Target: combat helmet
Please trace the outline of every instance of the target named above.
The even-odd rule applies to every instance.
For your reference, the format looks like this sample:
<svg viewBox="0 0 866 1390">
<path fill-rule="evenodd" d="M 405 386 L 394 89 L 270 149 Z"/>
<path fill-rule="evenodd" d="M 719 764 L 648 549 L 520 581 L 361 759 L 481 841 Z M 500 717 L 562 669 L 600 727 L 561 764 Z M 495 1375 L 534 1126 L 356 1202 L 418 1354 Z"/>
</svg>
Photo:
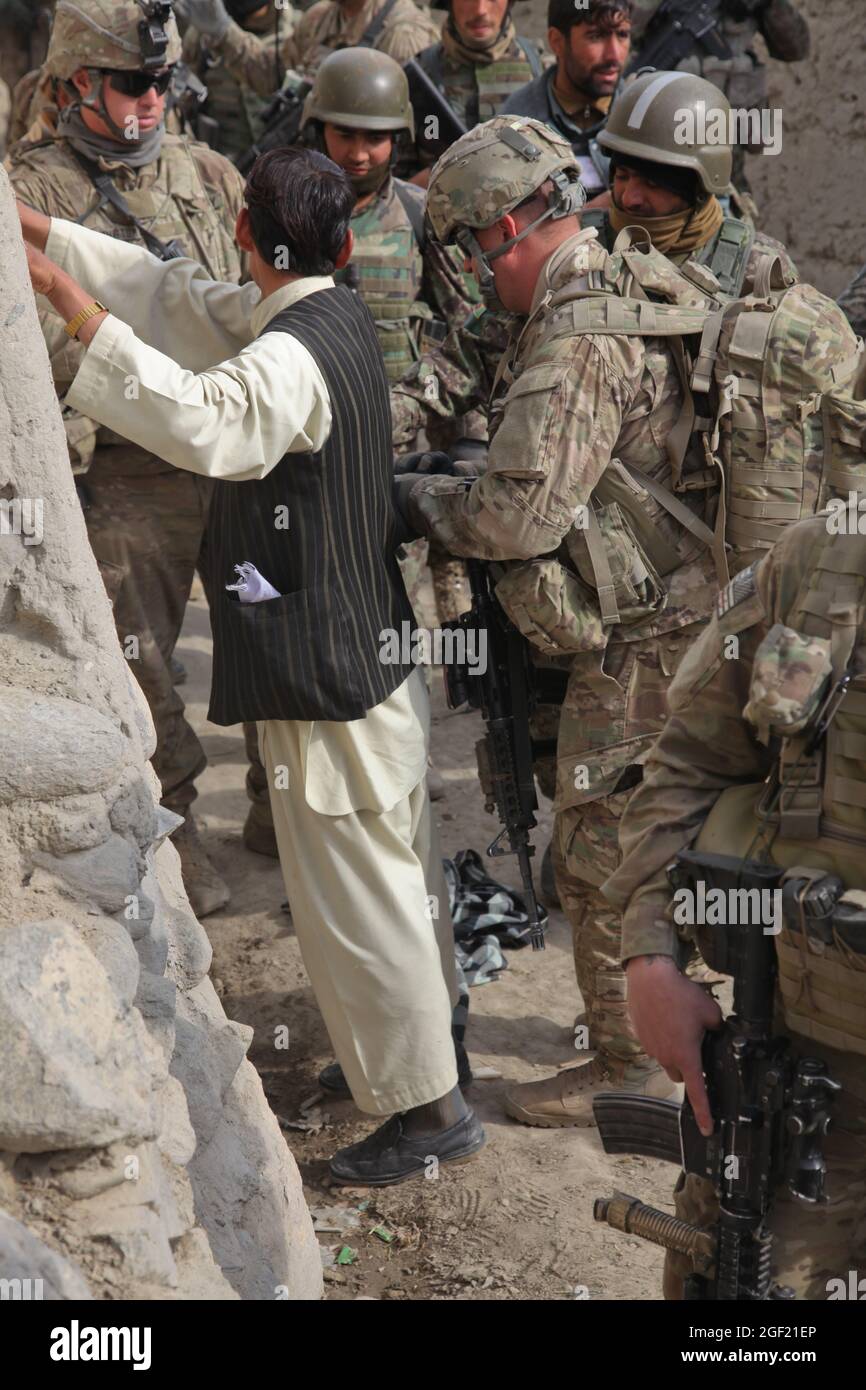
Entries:
<svg viewBox="0 0 866 1390">
<path fill-rule="evenodd" d="M 711 125 L 708 119 L 710 113 L 720 112 L 726 130 L 730 129 L 730 106 L 723 92 L 711 82 L 691 73 L 649 71 L 627 84 L 612 106 L 606 125 L 598 137 L 599 145 L 610 153 L 695 172 L 706 194 L 723 195 L 731 191 L 732 151 L 730 143 L 696 143 L 694 135 L 706 136 Z"/>
<path fill-rule="evenodd" d="M 371 48 L 354 47 L 336 51 L 328 56 L 319 67 L 304 106 L 301 128 L 316 120 L 354 129 L 385 132 L 407 131 L 410 138 L 414 138 L 414 118 L 407 78 L 400 64 L 386 54 Z"/>
<path fill-rule="evenodd" d="M 434 238 L 443 243 L 457 242 L 477 262 L 481 292 L 489 305 L 497 305 L 491 262 L 550 218 L 557 219 L 578 213 L 586 201 L 577 160 L 569 143 L 556 130 L 534 119 L 501 114 L 467 132 L 448 148 L 432 169 L 427 192 L 426 217 Z M 545 212 L 494 251 L 483 252 L 472 231 L 490 227 L 550 181 L 553 185 Z"/>
<path fill-rule="evenodd" d="M 67 81 L 78 68 L 149 71 L 158 71 L 177 63 L 181 56 L 181 42 L 171 4 L 166 0 L 58 0 L 44 69 L 54 78 Z"/>
</svg>

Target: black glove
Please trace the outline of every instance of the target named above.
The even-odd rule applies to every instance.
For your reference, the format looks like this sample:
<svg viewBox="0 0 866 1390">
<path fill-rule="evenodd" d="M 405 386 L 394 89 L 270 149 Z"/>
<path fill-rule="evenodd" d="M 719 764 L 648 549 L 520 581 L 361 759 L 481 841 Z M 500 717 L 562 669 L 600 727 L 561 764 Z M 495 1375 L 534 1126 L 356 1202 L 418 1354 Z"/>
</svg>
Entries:
<svg viewBox="0 0 866 1390">
<path fill-rule="evenodd" d="M 449 454 L 443 452 L 429 451 L 421 451 L 402 455 L 395 461 L 394 472 L 397 477 L 410 473 L 423 476 L 438 475 L 452 476 L 455 471 L 454 464 Z"/>
<path fill-rule="evenodd" d="M 394 478 L 392 488 L 392 499 L 397 521 L 397 536 L 395 547 L 417 538 L 423 534 L 410 514 L 409 498 L 421 475 L 413 472 Z"/>
</svg>

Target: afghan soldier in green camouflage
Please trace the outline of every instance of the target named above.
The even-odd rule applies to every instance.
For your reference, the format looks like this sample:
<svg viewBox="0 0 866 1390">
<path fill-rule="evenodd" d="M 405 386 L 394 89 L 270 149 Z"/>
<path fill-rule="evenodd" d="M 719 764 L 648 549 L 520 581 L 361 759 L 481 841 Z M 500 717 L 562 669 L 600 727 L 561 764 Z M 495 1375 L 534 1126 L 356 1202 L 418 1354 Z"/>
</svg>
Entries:
<svg viewBox="0 0 866 1390">
<path fill-rule="evenodd" d="M 172 16 L 157 28 L 156 52 L 144 50 L 142 5 L 132 0 L 59 0 L 46 65 L 63 98 L 56 131 L 33 144 L 22 143 L 11 152 L 10 179 L 19 198 L 41 211 L 164 251 L 172 241 L 180 253 L 196 257 L 213 279 L 238 282 L 243 269 L 234 241 L 234 222 L 243 200 L 243 182 L 232 164 L 206 146 L 166 133 L 161 121 L 170 67 L 180 59 L 181 42 Z M 93 456 L 83 484 L 88 536 L 112 601 L 119 639 L 148 701 L 158 737 L 153 763 L 162 785 L 163 804 L 186 819 L 174 836 L 191 902 L 200 917 L 228 901 L 228 890 L 203 851 L 190 810 L 206 759 L 172 681 L 170 665 L 202 545 L 212 484 L 206 479 L 176 469 L 121 438 L 74 415 L 66 421 L 74 462 Z M 60 399 L 79 368 L 83 350 L 46 305 L 40 315 Z M 112 189 L 126 202 L 127 212 L 108 201 Z M 107 181 L 101 193 L 93 184 L 89 170 Z"/>
<path fill-rule="evenodd" d="M 311 76 L 326 56 L 333 51 L 358 45 L 378 19 L 377 31 L 369 45 L 403 63 L 438 38 L 438 31 L 426 12 L 408 0 L 324 0 L 318 0 L 303 15 L 293 30 L 282 40 L 278 59 L 284 71 L 292 69 Z M 274 56 L 261 47 L 255 38 L 233 22 L 222 0 L 182 0 L 177 11 L 208 38 L 211 49 L 222 57 L 227 69 L 242 85 L 263 96 L 274 92 Z"/>
<path fill-rule="evenodd" d="M 267 100 L 228 71 L 223 55 L 213 47 L 209 38 L 190 27 L 183 36 L 183 60 L 205 85 L 209 94 L 201 112 L 217 125 L 208 142 L 212 147 L 233 160 L 244 153 L 258 140 L 262 127 L 261 116 Z M 257 43 L 271 71 L 271 90 L 280 89 L 285 71 L 280 57 L 283 41 L 290 36 L 298 17 L 290 5 L 277 4 L 274 0 L 229 0 L 228 11 L 241 30 Z"/>
<path fill-rule="evenodd" d="M 670 715 L 644 766 L 644 778 L 621 820 L 623 863 L 603 889 L 611 904 L 624 912 L 622 945 L 632 1017 L 641 1040 L 675 1078 L 683 1078 L 703 1133 L 713 1129 L 699 1055 L 703 1030 L 719 1026 L 717 1004 L 679 973 L 676 963 L 685 927 L 674 927 L 666 868 L 680 850 L 689 848 L 838 874 L 846 890 L 866 891 L 866 538 L 856 534 L 830 534 L 827 512 L 793 525 L 759 563 L 738 575 L 718 599 L 716 614 L 682 663 L 668 693 Z M 866 956 L 824 941 L 812 942 L 786 924 L 774 937 L 779 967 L 778 1016 L 797 1056 L 821 1056 L 842 1090 L 834 1102 L 832 1128 L 825 1142 L 828 1202 L 806 1206 L 780 1188 L 770 1214 L 772 1278 L 806 1299 L 840 1298 L 849 1270 L 863 1270 L 866 1252 Z M 718 1201 L 705 1178 L 681 1177 L 675 1197 L 677 1216 L 709 1228 L 718 1218 Z M 846 667 L 854 677 L 833 718 L 823 750 L 808 752 L 817 710 Z M 668 1298 L 682 1297 L 682 1280 L 691 1270 L 683 1256 L 668 1255 L 664 1288 Z M 755 809 L 797 765 L 778 810 L 770 804 L 762 833 Z"/>
<path fill-rule="evenodd" d="M 486 294 L 517 316 L 510 346 L 498 370 L 487 472 L 469 488 L 458 478 L 398 479 L 397 501 L 418 529 L 437 538 L 451 553 L 524 564 L 508 566 L 509 612 L 537 644 L 545 622 L 555 624 L 560 653 L 570 628 L 572 657 L 558 740 L 554 854 L 558 892 L 573 928 L 577 974 L 589 1021 L 589 1045 L 599 1050 L 594 1061 L 545 1081 L 512 1088 L 506 1100 L 509 1113 L 526 1122 L 546 1126 L 592 1124 L 591 1094 L 607 1078 L 642 1094 L 667 1095 L 673 1087 L 640 1049 L 626 1015 L 624 978 L 619 963 L 619 919 L 597 890 L 618 862 L 617 823 L 663 715 L 666 686 L 698 625 L 709 613 L 716 582 L 709 554 L 642 489 L 639 502 L 620 476 L 630 465 L 661 482 L 671 473 L 665 444 L 682 406 L 681 386 L 673 354 L 662 340 L 612 334 L 574 336 L 567 294 L 594 274 L 617 280 L 613 263 L 577 215 L 583 197 L 575 158 L 567 141 L 539 122 L 501 115 L 458 140 L 433 169 L 428 194 L 428 219 L 440 240 L 459 239 Z M 604 571 L 589 524 L 600 517 L 600 546 L 631 593 L 615 627 L 603 624 L 598 593 Z M 671 548 L 662 580 L 636 536 L 649 528 Z M 553 594 L 550 615 L 539 612 L 536 599 Z M 703 460 L 689 452 L 686 471 L 702 471 Z M 695 493 L 685 489 L 680 495 L 699 508 Z M 629 524 L 621 523 L 620 504 L 629 511 Z M 558 295 L 563 307 L 546 312 Z"/>
<path fill-rule="evenodd" d="M 778 256 L 780 273 L 789 285 L 798 279 L 796 267 L 782 244 L 725 210 L 732 172 L 731 145 L 685 146 L 675 138 L 682 113 L 704 105 L 727 112 L 728 101 L 720 90 L 700 77 L 650 73 L 630 83 L 614 104 L 598 143 L 611 157 L 611 210 L 587 209 L 582 225 L 595 227 L 604 248 L 611 251 L 618 232 L 628 225 L 642 227 L 654 246 L 681 268 L 709 270 L 726 293 L 745 296 L 753 291 L 756 267 L 770 255 Z M 440 347 L 424 355 L 392 392 L 392 424 L 396 448 L 410 448 L 417 432 L 434 420 L 485 407 L 509 330 L 508 321 L 480 305 L 466 323 L 451 333 Z M 644 102 L 639 127 L 629 123 L 637 102 Z"/>
<path fill-rule="evenodd" d="M 517 34 L 511 13 L 513 0 L 432 0 L 432 8 L 447 10 L 448 15 L 440 41 L 429 46 L 417 55 L 417 61 L 467 130 L 495 115 L 508 97 L 542 71 L 541 59 L 534 44 Z M 415 112 L 418 131 L 417 160 L 425 167 L 431 167 L 435 157 L 423 143 L 424 122 L 428 115 L 416 105 Z M 426 178 L 418 178 L 417 182 L 426 183 Z"/>
</svg>

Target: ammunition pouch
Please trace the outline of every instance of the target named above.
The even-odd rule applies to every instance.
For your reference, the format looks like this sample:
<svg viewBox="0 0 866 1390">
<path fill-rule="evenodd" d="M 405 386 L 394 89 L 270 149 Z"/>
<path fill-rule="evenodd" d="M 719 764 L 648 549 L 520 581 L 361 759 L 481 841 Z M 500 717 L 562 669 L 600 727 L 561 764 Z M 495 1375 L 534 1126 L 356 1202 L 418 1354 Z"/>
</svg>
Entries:
<svg viewBox="0 0 866 1390">
<path fill-rule="evenodd" d="M 510 620 L 534 648 L 551 657 L 604 649 L 607 642 L 596 595 L 555 558 L 541 558 L 511 565 L 495 586 L 496 597 Z"/>
<path fill-rule="evenodd" d="M 840 877 L 795 866 L 784 875 L 782 901 L 783 928 L 777 940 L 778 978 L 786 1024 L 791 1030 L 821 1045 L 866 1056 L 866 893 L 860 890 L 845 891 Z"/>
<path fill-rule="evenodd" d="M 606 626 L 636 624 L 665 606 L 667 592 L 651 559 L 639 542 L 625 512 L 617 501 L 601 506 L 592 501 L 587 508 L 585 528 L 573 527 L 566 538 L 568 554 L 579 576 L 587 586 L 597 592 L 602 623 Z"/>
</svg>

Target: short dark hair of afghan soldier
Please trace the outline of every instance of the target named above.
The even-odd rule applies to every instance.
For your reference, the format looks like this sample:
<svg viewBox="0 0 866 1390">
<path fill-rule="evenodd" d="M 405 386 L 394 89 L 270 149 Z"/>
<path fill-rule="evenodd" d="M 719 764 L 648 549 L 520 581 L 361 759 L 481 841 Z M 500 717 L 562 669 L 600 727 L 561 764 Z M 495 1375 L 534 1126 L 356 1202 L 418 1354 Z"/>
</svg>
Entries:
<svg viewBox="0 0 866 1390">
<path fill-rule="evenodd" d="M 555 28 L 567 36 L 573 26 L 580 24 L 594 24 L 606 30 L 612 30 L 625 20 L 631 21 L 634 7 L 633 0 L 589 0 L 588 6 L 578 7 L 573 0 L 549 0 L 547 19 L 547 28 Z"/>
<path fill-rule="evenodd" d="M 303 275 L 328 275 L 333 272 L 337 256 L 345 240 L 356 197 L 342 169 L 318 151 L 297 146 L 267 151 L 256 160 L 247 179 L 245 193 L 253 241 L 262 259 L 282 270 Z"/>
</svg>

